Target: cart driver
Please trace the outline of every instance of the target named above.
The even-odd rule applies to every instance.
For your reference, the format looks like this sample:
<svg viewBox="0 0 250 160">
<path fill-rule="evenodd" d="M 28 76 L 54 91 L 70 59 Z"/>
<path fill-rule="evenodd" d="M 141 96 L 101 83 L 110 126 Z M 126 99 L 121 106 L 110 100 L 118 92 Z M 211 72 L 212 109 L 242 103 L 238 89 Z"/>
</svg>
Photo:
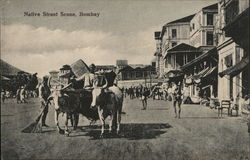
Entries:
<svg viewBox="0 0 250 160">
<path fill-rule="evenodd" d="M 96 66 L 93 64 L 92 63 L 89 67 L 90 71 L 91 72 L 87 73 L 84 74 L 80 77 L 75 80 L 77 81 L 81 81 L 82 79 L 83 83 L 83 88 L 87 90 L 87 91 L 91 91 L 93 89 L 93 85 L 95 78 L 95 70 Z"/>
</svg>

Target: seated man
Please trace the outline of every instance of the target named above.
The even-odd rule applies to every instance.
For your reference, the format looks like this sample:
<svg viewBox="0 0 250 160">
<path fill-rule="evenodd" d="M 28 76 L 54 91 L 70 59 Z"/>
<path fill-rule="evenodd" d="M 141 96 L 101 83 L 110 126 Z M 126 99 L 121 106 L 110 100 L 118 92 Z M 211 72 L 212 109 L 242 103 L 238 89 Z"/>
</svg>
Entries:
<svg viewBox="0 0 250 160">
<path fill-rule="evenodd" d="M 89 91 L 91 91 L 93 89 L 93 85 L 95 78 L 95 68 L 96 68 L 94 64 L 91 64 L 89 67 L 90 71 L 91 72 L 87 73 L 84 74 L 80 77 L 75 80 L 78 81 L 83 81 L 83 88 Z"/>
</svg>

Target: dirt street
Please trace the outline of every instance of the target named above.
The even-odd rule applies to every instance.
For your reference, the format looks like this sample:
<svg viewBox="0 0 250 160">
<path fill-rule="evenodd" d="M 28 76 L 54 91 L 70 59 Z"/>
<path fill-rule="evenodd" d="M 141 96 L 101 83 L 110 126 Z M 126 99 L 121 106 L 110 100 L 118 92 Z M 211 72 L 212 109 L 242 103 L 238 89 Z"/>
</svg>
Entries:
<svg viewBox="0 0 250 160">
<path fill-rule="evenodd" d="M 76 131 L 72 131 L 69 137 L 58 134 L 54 122 L 54 113 L 51 106 L 48 114 L 47 123 L 50 127 L 44 128 L 43 133 L 21 133 L 20 131 L 31 122 L 33 121 L 39 112 L 39 103 L 38 99 L 29 99 L 27 104 L 16 104 L 13 99 L 7 99 L 5 103 L 1 105 L 1 159 L 5 160 L 12 159 L 82 159 L 91 160 L 100 159 L 107 160 L 114 159 L 137 160 L 141 159 L 148 160 L 153 160 L 170 159 L 168 160 L 187 159 L 213 160 L 221 159 L 225 160 L 242 159 L 250 159 L 250 135 L 247 131 L 247 123 L 240 117 L 229 117 L 225 114 L 223 119 L 217 119 L 217 111 L 204 106 L 196 105 L 183 105 L 181 119 L 174 118 L 174 112 L 170 102 L 149 99 L 147 110 L 141 110 L 141 102 L 137 99 L 131 100 L 126 98 L 124 104 L 123 110 L 121 131 L 120 135 L 112 135 L 106 134 L 103 139 L 98 139 L 101 127 L 99 120 L 95 124 L 90 126 L 88 120 L 81 116 L 79 127 Z M 60 125 L 63 126 L 62 120 Z"/>
</svg>

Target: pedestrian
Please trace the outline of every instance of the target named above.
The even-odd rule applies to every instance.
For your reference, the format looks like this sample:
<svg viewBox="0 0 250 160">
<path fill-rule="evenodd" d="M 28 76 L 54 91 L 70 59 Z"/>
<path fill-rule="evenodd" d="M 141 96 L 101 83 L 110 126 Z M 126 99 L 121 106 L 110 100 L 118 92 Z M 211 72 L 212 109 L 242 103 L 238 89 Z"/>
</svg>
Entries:
<svg viewBox="0 0 250 160">
<path fill-rule="evenodd" d="M 134 91 L 132 85 L 129 90 L 130 95 L 130 99 L 133 99 L 134 97 Z"/>
<path fill-rule="evenodd" d="M 188 99 L 190 95 L 189 89 L 187 85 L 184 86 L 186 87 L 184 87 L 182 92 L 183 96 L 182 104 L 186 103 L 184 104 L 190 104 L 190 101 Z"/>
<path fill-rule="evenodd" d="M 1 92 L 1 98 L 3 104 L 5 102 L 6 94 L 6 93 L 3 89 Z"/>
<path fill-rule="evenodd" d="M 42 117 L 42 125 L 43 127 L 47 127 L 49 126 L 45 123 L 49 107 L 48 104 L 48 100 L 47 100 L 51 93 L 50 89 L 48 85 L 48 79 L 50 79 L 46 76 L 44 76 L 43 79 L 42 83 L 39 87 L 39 96 L 41 104 L 41 108 L 44 109 Z"/>
<path fill-rule="evenodd" d="M 26 93 L 24 86 L 21 86 L 20 95 L 20 102 L 23 103 L 27 103 L 25 99 L 26 95 L 25 97 Z"/>
<path fill-rule="evenodd" d="M 21 87 L 19 87 L 16 92 L 16 98 L 17 104 L 20 103 L 21 103 L 20 96 Z"/>
<path fill-rule="evenodd" d="M 180 85 L 173 88 L 175 88 L 175 89 L 172 94 L 173 105 L 175 113 L 175 118 L 178 118 L 176 117 L 180 118 L 181 110 L 182 99 L 182 95 Z M 176 105 L 178 105 L 178 111 L 177 113 L 177 109 Z"/>
<path fill-rule="evenodd" d="M 129 89 L 125 88 L 124 95 L 125 99 L 126 98 L 128 90 Z"/>
<path fill-rule="evenodd" d="M 147 100 L 150 95 L 150 90 L 146 87 L 145 87 L 142 92 L 142 94 L 141 98 L 143 107 L 142 110 L 146 110 L 147 108 Z"/>
</svg>

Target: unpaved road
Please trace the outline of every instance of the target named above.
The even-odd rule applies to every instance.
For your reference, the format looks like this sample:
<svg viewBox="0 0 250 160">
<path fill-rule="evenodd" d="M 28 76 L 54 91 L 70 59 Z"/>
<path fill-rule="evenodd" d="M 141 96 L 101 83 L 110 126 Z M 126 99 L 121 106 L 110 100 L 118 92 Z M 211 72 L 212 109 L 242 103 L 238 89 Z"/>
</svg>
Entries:
<svg viewBox="0 0 250 160">
<path fill-rule="evenodd" d="M 211 159 L 223 159 L 227 160 L 234 159 L 250 159 L 250 135 L 247 131 L 247 126 L 245 121 L 240 117 L 227 117 L 225 114 L 223 119 L 218 119 L 216 110 L 212 110 L 206 107 L 197 105 L 184 105 L 182 109 L 182 119 L 174 119 L 173 110 L 170 103 L 165 101 L 149 100 L 149 106 L 147 110 L 141 110 L 141 104 L 139 100 L 135 100 L 125 99 L 123 112 L 127 113 L 122 115 L 122 123 L 120 135 L 106 135 L 104 139 L 99 139 L 100 127 L 99 121 L 94 125 L 90 126 L 88 120 L 83 117 L 80 118 L 80 128 L 71 133 L 69 138 L 57 133 L 54 122 L 53 109 L 51 106 L 46 123 L 51 127 L 43 129 L 43 133 L 20 133 L 21 129 L 28 125 L 37 115 L 39 111 L 39 103 L 38 99 L 29 99 L 29 104 L 16 104 L 14 100 L 8 99 L 5 104 L 1 104 L 1 159 L 5 160 L 12 159 L 81 159 L 91 160 L 100 159 L 106 160 L 115 159 L 135 160 L 140 159 L 151 160 L 153 159 L 157 160 L 166 159 L 172 160 L 183 159 L 198 159 L 202 160 Z"/>
</svg>

